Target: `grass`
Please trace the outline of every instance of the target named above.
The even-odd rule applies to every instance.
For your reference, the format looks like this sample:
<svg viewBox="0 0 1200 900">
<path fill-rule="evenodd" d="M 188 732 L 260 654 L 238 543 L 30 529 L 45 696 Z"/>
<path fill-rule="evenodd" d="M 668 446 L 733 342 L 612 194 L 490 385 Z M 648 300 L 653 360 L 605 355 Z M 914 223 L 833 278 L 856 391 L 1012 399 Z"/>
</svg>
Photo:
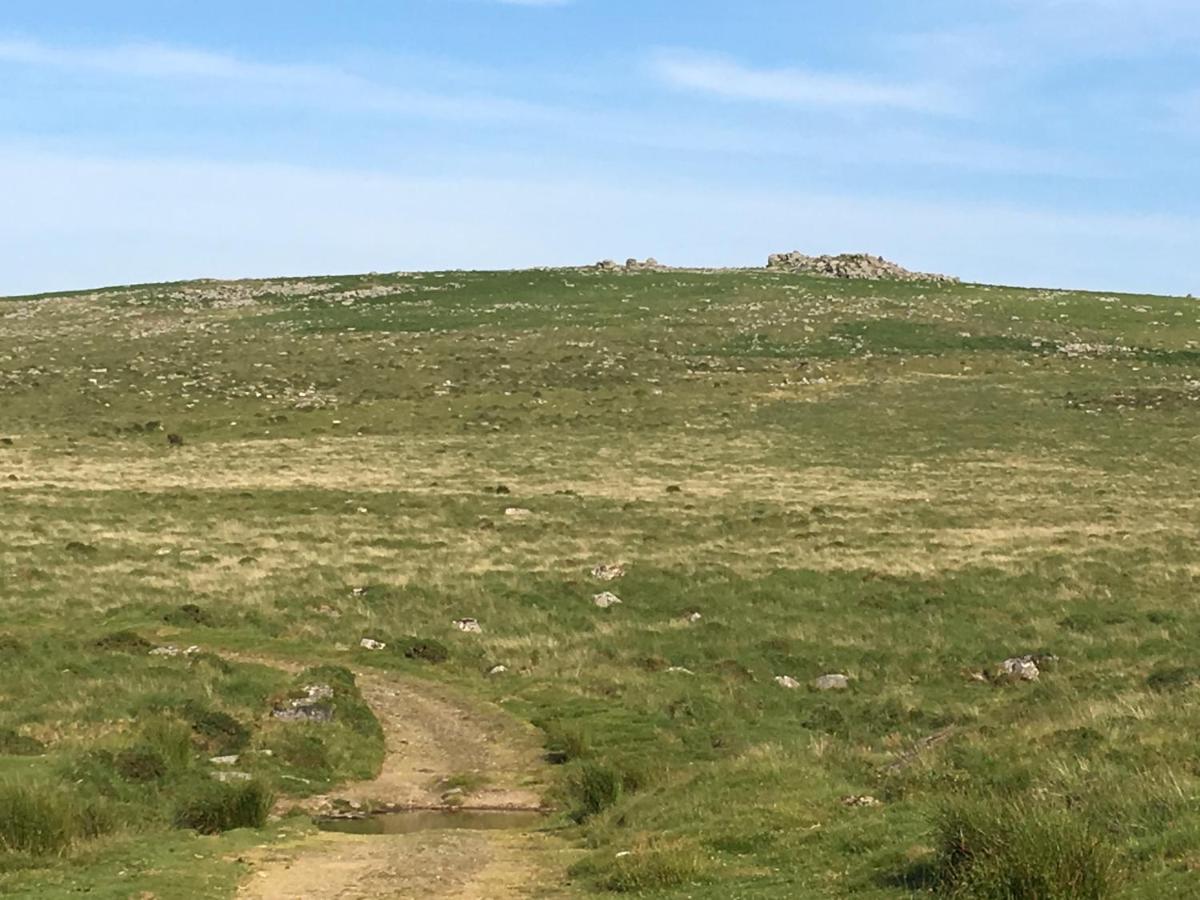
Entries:
<svg viewBox="0 0 1200 900">
<path fill-rule="evenodd" d="M 1200 865 L 1197 679 L 1196 436 L 1200 413 L 1200 305 L 1184 299 L 979 286 L 838 282 L 771 272 L 650 272 L 633 275 L 554 270 L 504 273 L 458 272 L 137 287 L 0 302 L 0 454 L 0 780 L 27 799 L 19 821 L 60 823 L 46 853 L 11 847 L 0 854 L 0 892 L 53 898 L 77 883 L 120 898 L 204 878 L 212 896 L 232 896 L 238 847 L 273 839 L 276 829 L 197 837 L 176 814 L 194 797 L 200 823 L 255 825 L 263 796 L 302 797 L 376 771 L 383 740 L 348 670 L 371 667 L 439 679 L 541 727 L 566 835 L 583 857 L 550 891 L 696 897 L 1186 897 Z M 334 689 L 330 722 L 280 722 L 270 711 L 316 681 Z M 1034 683 L 986 679 L 1004 658 L 1029 654 L 1058 657 Z M 847 674 L 851 690 L 824 694 L 809 686 L 822 673 Z M 597 563 L 623 563 L 625 576 L 601 583 L 589 573 Z M 306 668 L 295 676 L 252 660 L 269 656 Z M 590 598 L 605 589 L 624 603 L 601 611 Z M 230 768 L 254 780 L 219 785 L 212 776 Z M 95 810 L 99 827 L 53 809 Z M 459 633 L 453 620 L 478 618 L 482 634 Z"/>
</svg>

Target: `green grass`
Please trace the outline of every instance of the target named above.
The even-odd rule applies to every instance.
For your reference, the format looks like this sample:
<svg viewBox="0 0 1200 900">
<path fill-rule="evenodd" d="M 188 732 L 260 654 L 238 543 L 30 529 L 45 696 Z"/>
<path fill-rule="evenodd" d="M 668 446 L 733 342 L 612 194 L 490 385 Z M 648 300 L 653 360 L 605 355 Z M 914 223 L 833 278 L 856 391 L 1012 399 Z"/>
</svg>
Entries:
<svg viewBox="0 0 1200 900">
<path fill-rule="evenodd" d="M 686 897 L 1190 897 L 1200 859 L 1199 704 L 1196 433 L 1200 424 L 1200 307 L 1192 300 L 979 286 L 838 282 L 770 272 L 550 272 L 461 272 L 160 286 L 0 301 L 0 500 L 0 782 L 21 793 L 12 834 L 47 834 L 44 852 L 14 845 L 0 854 L 0 893 L 49 898 L 86 883 L 100 896 L 172 895 L 180 878 L 204 878 L 208 897 L 230 896 L 241 870 L 231 849 L 274 839 L 274 827 L 201 838 L 178 826 L 193 800 L 200 824 L 258 825 L 263 796 L 302 797 L 375 773 L 384 747 L 348 669 L 368 666 L 444 681 L 539 725 L 558 778 L 550 796 L 581 859 L 553 890 Z M 278 722 L 270 710 L 315 681 L 335 688 L 330 723 Z M 1055 655 L 1035 683 L 982 678 L 1009 656 Z M 217 785 L 211 757 L 229 755 L 252 781 Z M 831 671 L 851 677 L 850 691 L 821 694 L 810 683 Z M 589 573 L 596 563 L 624 563 L 625 577 L 601 584 Z M 295 677 L 249 659 L 282 658 L 309 668 Z M 611 589 L 624 603 L 602 611 L 590 599 Z M 483 634 L 461 634 L 452 622 L 478 618 Z M 389 644 L 381 653 L 359 648 L 364 636 Z"/>
</svg>

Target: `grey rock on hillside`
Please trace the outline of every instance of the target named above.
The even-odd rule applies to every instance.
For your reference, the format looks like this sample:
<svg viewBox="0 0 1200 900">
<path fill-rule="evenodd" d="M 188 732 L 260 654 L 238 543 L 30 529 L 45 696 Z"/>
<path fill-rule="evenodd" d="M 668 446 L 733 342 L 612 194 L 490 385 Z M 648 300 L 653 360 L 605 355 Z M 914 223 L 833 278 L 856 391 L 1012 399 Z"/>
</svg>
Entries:
<svg viewBox="0 0 1200 900">
<path fill-rule="evenodd" d="M 904 281 L 928 281 L 940 283 L 959 283 L 959 278 L 937 274 L 913 272 L 880 257 L 867 254 L 844 254 L 836 256 L 809 256 L 799 251 L 771 254 L 766 267 L 773 270 L 810 273 L 845 279 L 889 280 Z"/>
</svg>

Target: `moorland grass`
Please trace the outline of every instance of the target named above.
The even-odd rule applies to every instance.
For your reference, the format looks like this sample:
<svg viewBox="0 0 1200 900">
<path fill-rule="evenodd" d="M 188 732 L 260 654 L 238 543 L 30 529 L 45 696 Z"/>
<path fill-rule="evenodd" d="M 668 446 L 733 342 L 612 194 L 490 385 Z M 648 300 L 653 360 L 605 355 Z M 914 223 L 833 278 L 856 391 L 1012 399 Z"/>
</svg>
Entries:
<svg viewBox="0 0 1200 900">
<path fill-rule="evenodd" d="M 109 816 L 103 840 L 23 795 L 62 838 L 45 854 L 8 850 L 0 892 L 48 897 L 72 879 L 109 891 L 168 890 L 181 873 L 205 873 L 228 894 L 238 869 L 225 855 L 162 854 L 151 868 L 130 865 L 125 847 L 182 846 L 175 813 L 194 795 L 199 824 L 254 824 L 257 803 L 214 786 L 212 755 L 231 755 L 262 790 L 296 798 L 375 772 L 384 748 L 347 670 L 370 667 L 442 681 L 540 726 L 556 779 L 548 794 L 581 858 L 549 891 L 716 897 L 1188 897 L 1200 862 L 1196 631 L 1199 627 L 1195 445 L 1200 416 L 1200 305 L 1185 299 L 980 286 L 841 282 L 764 271 L 611 273 L 550 271 L 347 276 L 262 283 L 149 286 L 0 303 L 0 496 L 6 527 L 0 538 L 0 779 Z M 276 721 L 273 706 L 315 680 L 336 686 L 338 714 L 327 724 Z M 1004 658 L 1056 657 L 1033 683 L 990 678 Z M 850 690 L 824 694 L 810 685 L 827 672 L 848 675 Z M 596 563 L 623 563 L 625 577 L 601 583 L 590 574 Z M 252 659 L 277 658 L 311 669 L 296 677 Z M 591 596 L 611 589 L 624 603 L 600 611 Z M 453 620 L 478 618 L 482 634 L 461 634 Z M 245 845 L 237 832 L 213 839 L 217 848 Z"/>
</svg>

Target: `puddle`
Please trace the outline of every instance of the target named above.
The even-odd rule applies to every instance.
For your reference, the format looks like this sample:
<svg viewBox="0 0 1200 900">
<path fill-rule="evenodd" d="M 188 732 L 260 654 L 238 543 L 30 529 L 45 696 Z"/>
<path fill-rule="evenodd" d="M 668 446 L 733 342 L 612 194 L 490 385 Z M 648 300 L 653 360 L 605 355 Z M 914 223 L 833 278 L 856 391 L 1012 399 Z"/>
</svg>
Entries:
<svg viewBox="0 0 1200 900">
<path fill-rule="evenodd" d="M 547 820 L 543 813 L 526 811 L 471 811 L 422 810 L 380 814 L 359 818 L 322 818 L 315 821 L 321 831 L 363 835 L 381 835 L 404 834 L 433 830 L 450 829 L 484 830 L 527 829 L 542 825 Z"/>
</svg>

